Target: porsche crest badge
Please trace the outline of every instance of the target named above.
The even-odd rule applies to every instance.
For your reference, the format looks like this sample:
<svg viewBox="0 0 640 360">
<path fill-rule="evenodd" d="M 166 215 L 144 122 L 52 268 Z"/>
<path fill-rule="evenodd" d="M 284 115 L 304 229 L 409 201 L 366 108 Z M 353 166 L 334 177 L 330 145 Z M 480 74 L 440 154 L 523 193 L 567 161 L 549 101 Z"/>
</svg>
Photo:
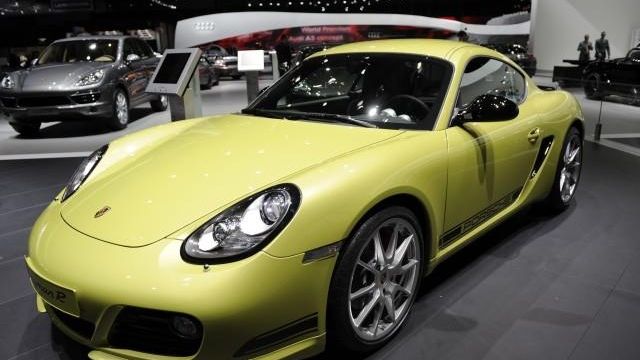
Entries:
<svg viewBox="0 0 640 360">
<path fill-rule="evenodd" d="M 98 218 L 102 216 L 106 213 L 112 209 L 108 206 L 105 206 L 99 210 L 94 214 L 94 218 Z"/>
</svg>

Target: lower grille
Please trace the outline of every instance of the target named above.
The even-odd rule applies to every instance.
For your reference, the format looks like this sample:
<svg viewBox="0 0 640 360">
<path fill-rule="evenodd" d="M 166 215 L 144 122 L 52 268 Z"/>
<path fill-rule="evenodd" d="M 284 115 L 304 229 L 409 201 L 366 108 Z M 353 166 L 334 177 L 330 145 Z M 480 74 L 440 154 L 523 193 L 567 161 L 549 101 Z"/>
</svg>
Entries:
<svg viewBox="0 0 640 360">
<path fill-rule="evenodd" d="M 87 104 L 95 102 L 99 100 L 102 94 L 98 93 L 87 93 L 85 94 L 79 94 L 73 95 L 71 96 L 73 100 L 74 101 L 79 104 Z"/>
<path fill-rule="evenodd" d="M 21 107 L 42 107 L 51 106 L 70 105 L 71 103 L 70 99 L 65 96 L 50 96 L 48 97 L 26 97 L 17 99 L 18 105 Z"/>
<path fill-rule="evenodd" d="M 52 307 L 48 307 L 53 313 L 64 325 L 77 334 L 86 339 L 89 340 L 93 335 L 95 328 L 94 324 L 90 322 L 67 314 Z"/>
<path fill-rule="evenodd" d="M 108 340 L 111 346 L 126 349 L 167 356 L 187 356 L 194 355 L 198 350 L 202 341 L 202 324 L 194 318 L 184 314 L 132 307 L 126 307 L 119 313 L 109 334 Z M 187 317 L 197 324 L 199 337 L 193 339 L 183 337 L 176 332 L 172 325 L 172 321 L 175 316 Z"/>
</svg>

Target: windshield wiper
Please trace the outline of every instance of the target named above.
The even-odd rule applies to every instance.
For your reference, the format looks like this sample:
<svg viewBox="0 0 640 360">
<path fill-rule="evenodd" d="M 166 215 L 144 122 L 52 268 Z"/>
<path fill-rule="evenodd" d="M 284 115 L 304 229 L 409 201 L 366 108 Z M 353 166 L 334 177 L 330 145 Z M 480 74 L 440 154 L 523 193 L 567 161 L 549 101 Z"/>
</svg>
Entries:
<svg viewBox="0 0 640 360">
<path fill-rule="evenodd" d="M 281 110 L 270 110 L 253 108 L 255 109 L 243 109 L 241 113 L 264 116 L 283 118 L 291 120 L 301 119 L 308 120 L 330 120 L 342 123 L 364 127 L 373 128 L 378 128 L 374 124 L 345 115 L 324 113 L 304 112 Z"/>
</svg>

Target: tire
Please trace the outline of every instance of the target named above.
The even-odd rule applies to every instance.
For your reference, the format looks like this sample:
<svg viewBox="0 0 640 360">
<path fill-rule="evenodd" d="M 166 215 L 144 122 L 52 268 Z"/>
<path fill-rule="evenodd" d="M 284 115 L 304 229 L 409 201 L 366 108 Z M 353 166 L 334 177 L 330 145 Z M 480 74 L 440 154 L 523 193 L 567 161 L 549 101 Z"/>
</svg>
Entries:
<svg viewBox="0 0 640 360">
<path fill-rule="evenodd" d="M 161 95 L 155 100 L 150 101 L 150 105 L 153 111 L 156 112 L 160 112 L 165 111 L 168 107 L 168 99 L 166 95 Z"/>
<path fill-rule="evenodd" d="M 549 194 L 544 203 L 546 210 L 551 213 L 555 213 L 560 212 L 568 208 L 573 198 L 578 187 L 581 173 L 583 153 L 583 139 L 579 130 L 573 125 L 568 131 L 565 137 L 559 159 L 553 184 Z"/>
<path fill-rule="evenodd" d="M 11 127 L 23 137 L 34 137 L 38 135 L 40 130 L 41 122 L 19 123 L 10 122 Z"/>
<path fill-rule="evenodd" d="M 205 84 L 201 84 L 200 88 L 202 89 L 200 90 L 207 90 L 212 88 L 213 84 L 213 80 L 211 76 L 208 76 L 207 81 Z"/>
<path fill-rule="evenodd" d="M 415 215 L 406 208 L 394 206 L 379 211 L 362 223 L 349 241 L 344 246 L 334 272 L 329 293 L 327 321 L 329 348 L 333 350 L 363 354 L 379 348 L 391 339 L 404 324 L 411 310 L 422 279 L 424 258 L 422 233 Z M 407 241 L 404 254 L 396 259 L 391 254 L 392 234 L 397 232 L 390 229 L 398 229 L 397 244 L 393 253 L 397 256 Z M 376 245 L 375 234 L 379 234 L 378 241 L 383 252 L 376 256 Z M 395 315 L 393 320 L 389 315 L 392 311 Z M 393 286 L 393 281 L 400 285 Z M 388 264 L 391 259 L 391 268 Z"/>
<path fill-rule="evenodd" d="M 107 119 L 106 124 L 110 129 L 115 130 L 120 130 L 126 128 L 129 121 L 130 114 L 129 101 L 126 93 L 123 89 L 119 88 L 114 91 L 112 105 L 112 111 L 111 116 Z"/>
<path fill-rule="evenodd" d="M 233 80 L 237 80 L 241 78 L 241 75 L 233 75 L 231 76 Z"/>
<path fill-rule="evenodd" d="M 596 74 L 591 74 L 585 79 L 583 87 L 585 94 L 588 99 L 597 100 L 602 100 L 603 96 L 602 92 L 600 75 Z"/>
</svg>

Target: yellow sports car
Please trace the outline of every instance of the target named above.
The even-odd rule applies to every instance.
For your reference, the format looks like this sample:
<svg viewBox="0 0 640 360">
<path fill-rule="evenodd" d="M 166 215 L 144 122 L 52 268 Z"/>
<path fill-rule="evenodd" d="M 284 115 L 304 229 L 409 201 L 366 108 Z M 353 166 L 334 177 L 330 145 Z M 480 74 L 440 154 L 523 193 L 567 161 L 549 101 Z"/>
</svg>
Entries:
<svg viewBox="0 0 640 360">
<path fill-rule="evenodd" d="M 314 54 L 269 88 L 239 114 L 201 118 L 164 125 L 123 137 L 100 149 L 83 162 L 66 186 L 39 218 L 31 233 L 26 261 L 40 311 L 46 311 L 56 326 L 73 339 L 92 348 L 91 359 L 144 359 L 303 358 L 322 352 L 326 345 L 355 353 L 372 351 L 387 342 L 407 320 L 422 278 L 444 259 L 527 204 L 542 202 L 552 212 L 569 206 L 580 178 L 584 129 L 582 111 L 573 96 L 563 91 L 541 91 L 515 63 L 497 52 L 471 44 L 438 40 L 385 40 L 344 45 Z"/>
</svg>

